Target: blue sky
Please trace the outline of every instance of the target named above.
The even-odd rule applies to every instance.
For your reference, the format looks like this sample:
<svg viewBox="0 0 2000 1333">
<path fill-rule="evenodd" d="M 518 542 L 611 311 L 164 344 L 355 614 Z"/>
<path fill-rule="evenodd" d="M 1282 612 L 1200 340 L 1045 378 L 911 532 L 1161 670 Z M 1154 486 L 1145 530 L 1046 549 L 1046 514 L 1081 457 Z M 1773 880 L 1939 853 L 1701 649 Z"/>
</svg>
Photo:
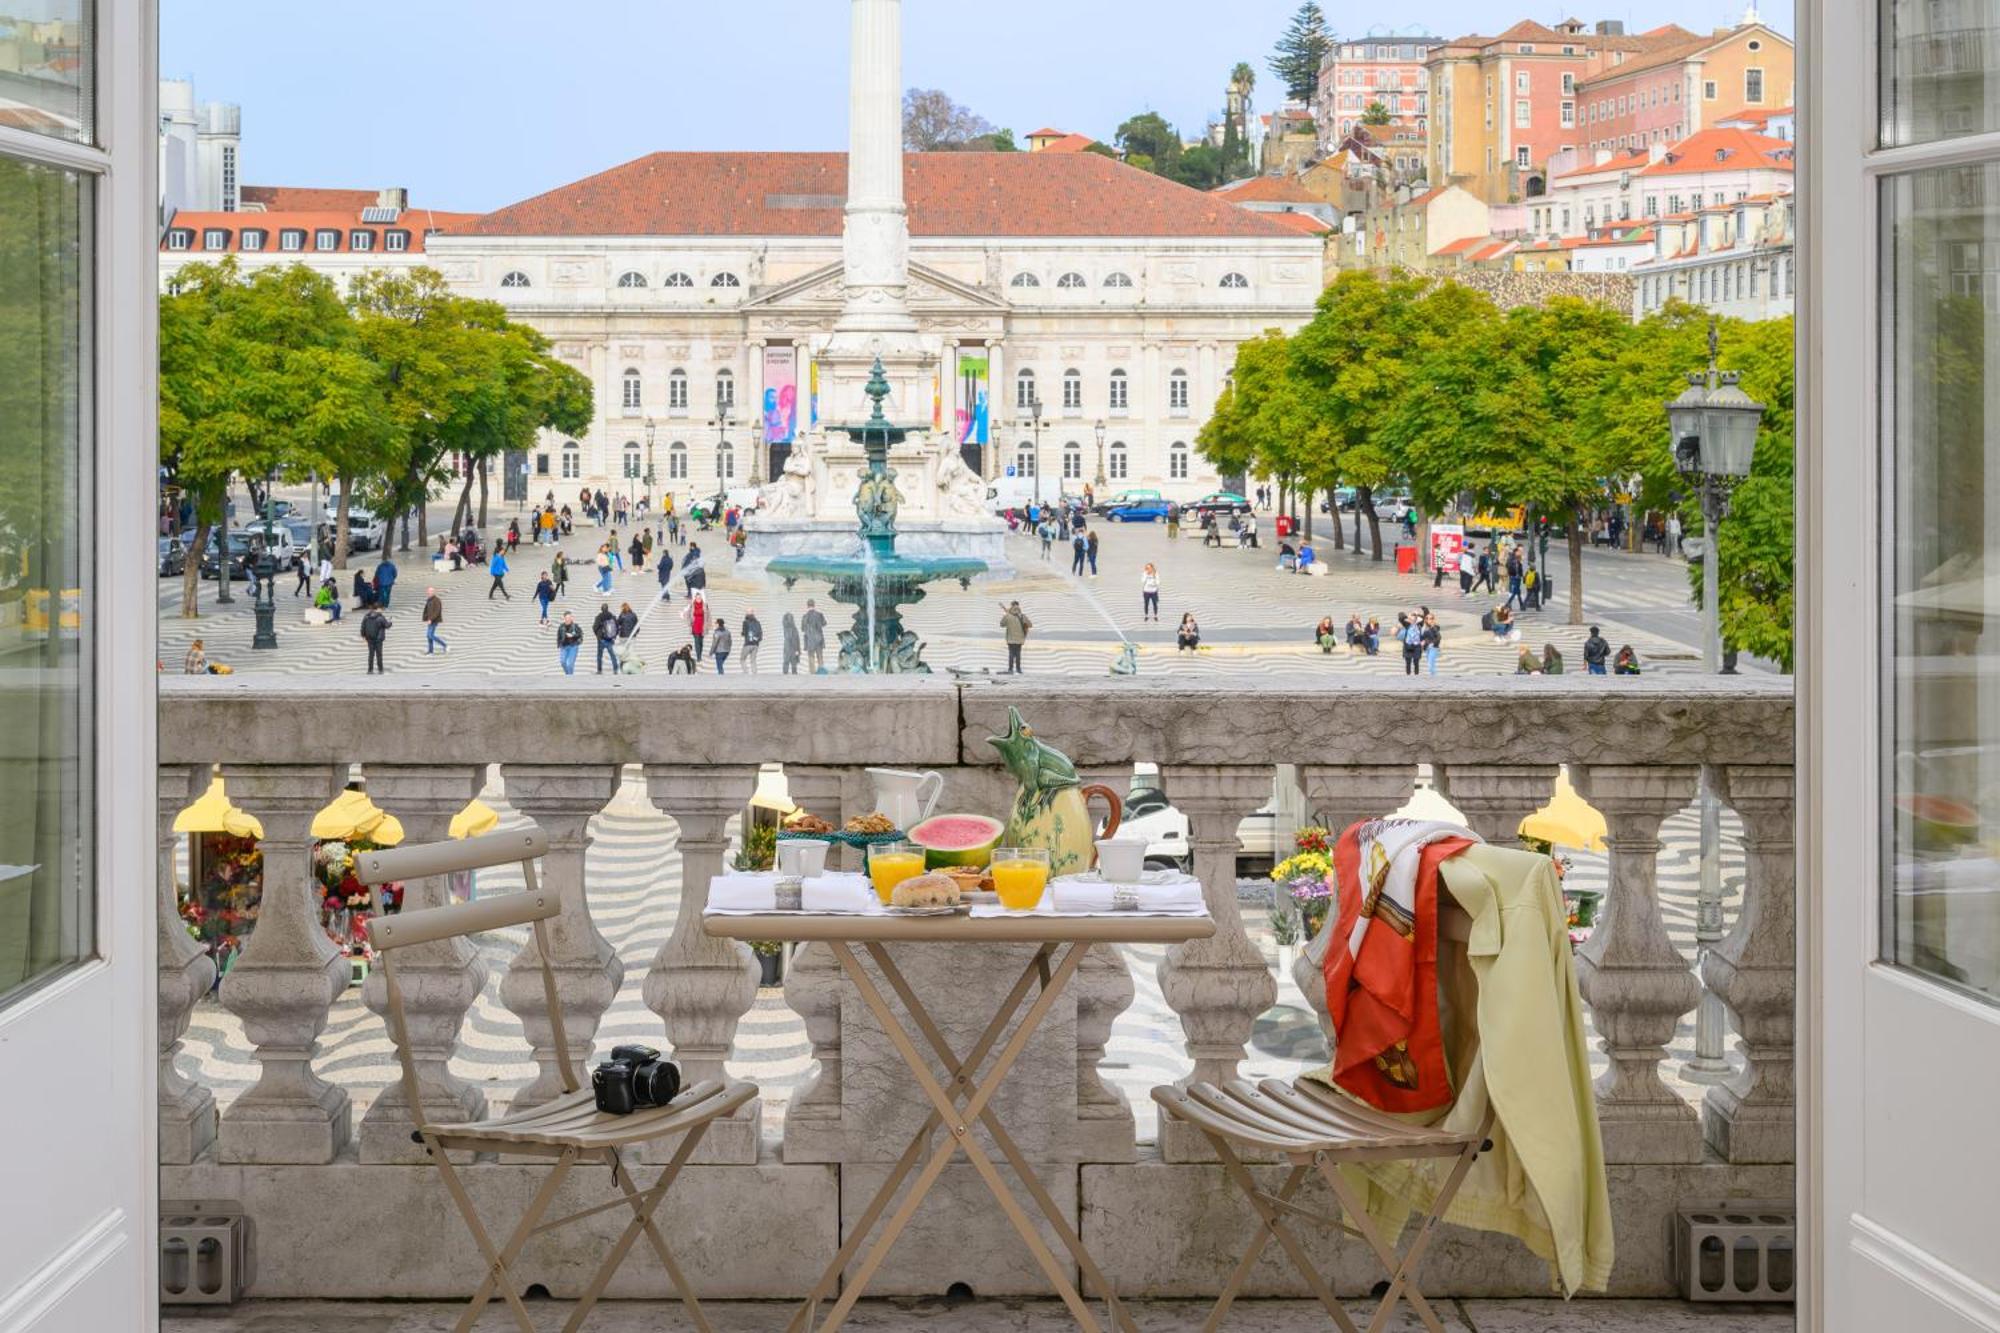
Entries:
<svg viewBox="0 0 2000 1333">
<path fill-rule="evenodd" d="M 836 0 L 761 0 L 692 4 L 671 0 L 574 0 L 562 5 L 511 0 L 362 0 L 277 5 L 270 0 L 161 0 L 161 69 L 166 76 L 194 78 L 199 97 L 242 105 L 246 183 L 360 187 L 407 186 L 418 203 L 484 212 L 652 151 L 682 149 L 841 149 L 846 135 L 846 5 Z M 1046 124 L 1106 138 L 1129 114 L 1155 109 L 1190 135 L 1216 113 L 1230 66 L 1247 59 L 1259 70 L 1258 104 L 1269 107 L 1277 89 L 1264 63 L 1298 0 L 1006 0 L 989 5 L 910 0 L 905 7 L 905 84 L 942 88 L 993 122 L 1025 133 Z M 1569 11 L 1535 0 L 1523 7 L 1497 0 L 1425 0 L 1395 13 L 1443 35 L 1499 30 L 1525 16 L 1549 23 Z M 1572 11 L 1587 21 L 1622 18 L 1634 32 L 1669 20 L 1697 30 L 1736 22 L 1743 0 L 1617 0 Z M 1764 6 L 1765 20 L 1790 32 L 1789 0 Z M 1325 5 L 1336 26 L 1343 5 Z"/>
</svg>

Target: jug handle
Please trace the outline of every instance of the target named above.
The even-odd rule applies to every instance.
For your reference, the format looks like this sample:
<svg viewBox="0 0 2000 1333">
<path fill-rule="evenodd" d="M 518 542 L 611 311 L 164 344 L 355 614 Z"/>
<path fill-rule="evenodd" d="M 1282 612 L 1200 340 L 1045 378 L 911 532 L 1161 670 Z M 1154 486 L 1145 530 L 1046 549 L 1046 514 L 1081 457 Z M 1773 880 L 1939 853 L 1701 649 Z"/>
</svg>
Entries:
<svg viewBox="0 0 2000 1333">
<path fill-rule="evenodd" d="M 920 812 L 919 821 L 930 818 L 941 797 L 945 785 L 943 776 L 934 770 L 921 775 L 917 787 L 917 796 Z M 923 792 L 926 785 L 932 788 L 928 801 L 924 799 Z"/>
<path fill-rule="evenodd" d="M 1098 795 L 1104 798 L 1109 807 L 1109 814 L 1106 826 L 1100 837 L 1107 839 L 1114 837 L 1120 824 L 1123 811 L 1123 801 L 1112 788 L 1101 784 L 1092 784 L 1081 787 L 1081 793 L 1086 801 L 1093 795 Z"/>
</svg>

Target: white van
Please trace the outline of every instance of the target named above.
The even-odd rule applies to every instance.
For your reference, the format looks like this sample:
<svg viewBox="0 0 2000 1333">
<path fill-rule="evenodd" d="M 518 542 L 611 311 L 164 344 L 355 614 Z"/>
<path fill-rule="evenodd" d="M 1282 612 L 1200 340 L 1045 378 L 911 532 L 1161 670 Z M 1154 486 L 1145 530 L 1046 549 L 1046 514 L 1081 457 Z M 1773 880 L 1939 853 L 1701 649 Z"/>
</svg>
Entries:
<svg viewBox="0 0 2000 1333">
<path fill-rule="evenodd" d="M 1004 475 L 989 482 L 986 493 L 987 507 L 990 513 L 998 515 L 1010 509 L 1023 510 L 1036 499 L 1036 478 Z M 1044 490 L 1043 499 L 1052 502 L 1056 497 L 1056 487 L 1052 486 Z"/>
</svg>

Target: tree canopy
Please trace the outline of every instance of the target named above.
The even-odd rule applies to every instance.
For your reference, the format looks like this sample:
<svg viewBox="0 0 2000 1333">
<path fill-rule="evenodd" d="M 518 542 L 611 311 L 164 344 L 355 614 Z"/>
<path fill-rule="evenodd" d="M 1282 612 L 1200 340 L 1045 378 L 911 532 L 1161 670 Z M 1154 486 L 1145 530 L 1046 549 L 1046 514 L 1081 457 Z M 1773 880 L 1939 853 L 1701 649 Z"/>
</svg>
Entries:
<svg viewBox="0 0 2000 1333">
<path fill-rule="evenodd" d="M 1317 0 L 1304 0 L 1284 34 L 1279 38 L 1268 66 L 1285 87 L 1287 97 L 1293 101 L 1308 104 L 1314 100 L 1321 65 L 1334 44 L 1324 14 Z"/>
<path fill-rule="evenodd" d="M 975 141 L 996 134 L 996 127 L 969 108 L 957 103 L 943 90 L 913 88 L 906 91 L 903 103 L 904 148 L 909 151 L 937 151 L 967 148 Z"/>
</svg>

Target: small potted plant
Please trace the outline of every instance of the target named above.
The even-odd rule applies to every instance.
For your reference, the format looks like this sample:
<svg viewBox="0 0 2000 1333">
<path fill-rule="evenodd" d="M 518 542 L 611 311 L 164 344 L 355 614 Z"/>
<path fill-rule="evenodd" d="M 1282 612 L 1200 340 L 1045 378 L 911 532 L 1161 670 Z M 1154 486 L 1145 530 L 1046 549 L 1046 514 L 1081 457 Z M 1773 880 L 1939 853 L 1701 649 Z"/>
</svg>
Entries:
<svg viewBox="0 0 2000 1333">
<path fill-rule="evenodd" d="M 769 871 L 775 863 L 777 826 L 746 821 L 742 833 L 741 845 L 732 863 L 736 870 L 755 872 Z M 749 946 L 759 962 L 761 973 L 760 985 L 766 987 L 781 986 L 784 974 L 784 955 L 782 943 L 769 941 L 753 941 Z"/>
<path fill-rule="evenodd" d="M 773 987 L 781 985 L 784 977 L 784 953 L 782 943 L 768 941 L 754 941 L 749 946 L 759 962 L 761 972 L 760 987 Z"/>
</svg>

